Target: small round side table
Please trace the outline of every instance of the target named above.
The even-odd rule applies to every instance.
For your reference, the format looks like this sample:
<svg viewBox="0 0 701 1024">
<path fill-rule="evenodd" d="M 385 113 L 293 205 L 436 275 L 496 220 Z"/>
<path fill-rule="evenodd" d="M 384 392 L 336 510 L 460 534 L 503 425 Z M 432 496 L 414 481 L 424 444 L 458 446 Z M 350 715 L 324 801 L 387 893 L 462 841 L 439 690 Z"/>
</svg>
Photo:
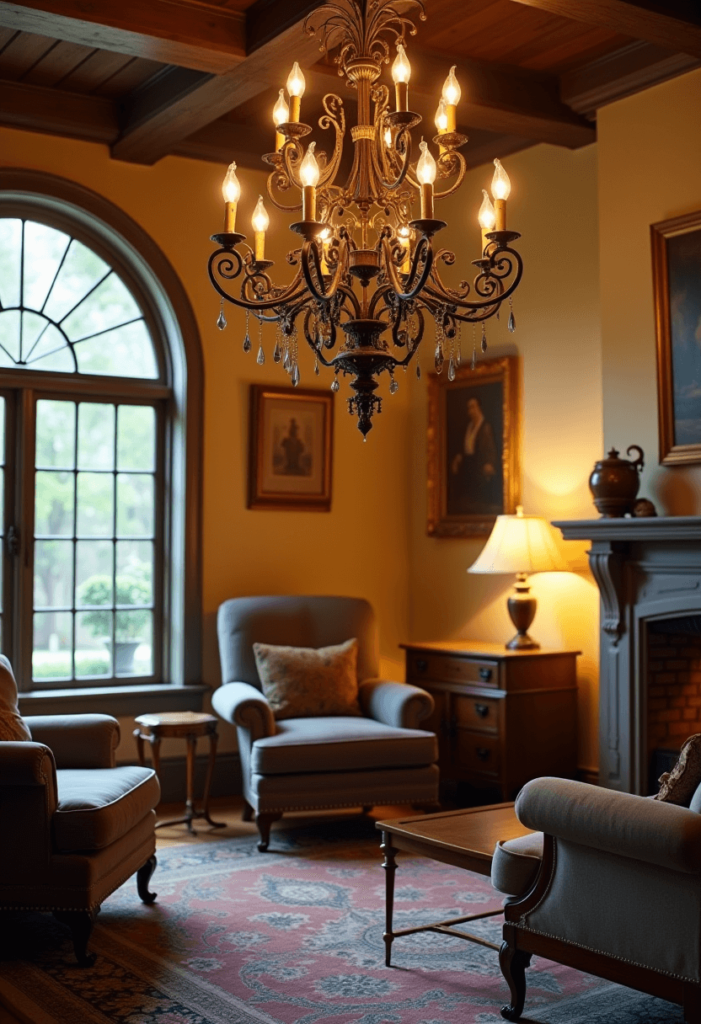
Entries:
<svg viewBox="0 0 701 1024">
<path fill-rule="evenodd" d="M 187 743 L 186 786 L 186 804 L 184 817 L 159 822 L 155 828 L 185 823 L 190 833 L 196 835 L 191 821 L 204 818 L 213 828 L 225 827 L 226 823 L 218 823 L 212 820 L 209 814 L 209 796 L 216 756 L 217 740 L 217 719 L 210 714 L 193 712 L 167 712 L 141 715 L 135 719 L 138 727 L 134 731 L 140 765 L 145 766 L 144 742 L 149 742 L 154 771 L 160 775 L 160 743 L 163 738 L 185 738 Z M 195 811 L 193 794 L 196 741 L 201 736 L 209 736 L 210 750 L 203 797 L 203 810 Z"/>
</svg>

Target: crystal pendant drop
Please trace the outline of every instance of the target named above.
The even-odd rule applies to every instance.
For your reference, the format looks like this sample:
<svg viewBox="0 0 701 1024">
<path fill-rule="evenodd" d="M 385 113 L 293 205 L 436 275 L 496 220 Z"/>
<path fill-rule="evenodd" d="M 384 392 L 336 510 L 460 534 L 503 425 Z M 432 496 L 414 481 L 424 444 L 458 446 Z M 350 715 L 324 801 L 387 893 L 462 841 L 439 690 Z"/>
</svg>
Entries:
<svg viewBox="0 0 701 1024">
<path fill-rule="evenodd" d="M 456 350 L 455 357 L 455 361 L 456 369 L 460 367 L 462 363 L 462 350 L 461 343 L 458 343 Z"/>
<path fill-rule="evenodd" d="M 434 364 L 436 372 L 439 374 L 441 373 L 445 362 L 442 348 L 439 343 L 436 347 L 434 358 Z"/>
<path fill-rule="evenodd" d="M 481 350 L 483 353 L 487 351 L 487 342 L 486 333 L 483 326 L 481 342 Z"/>
<path fill-rule="evenodd" d="M 474 370 L 476 366 L 476 350 L 474 346 L 473 345 L 473 350 L 471 362 L 471 369 Z"/>
<path fill-rule="evenodd" d="M 219 314 L 218 318 L 216 322 L 216 325 L 220 331 L 225 329 L 227 322 L 222 309 Z"/>
<path fill-rule="evenodd" d="M 338 380 L 335 378 L 331 385 L 331 389 L 333 393 L 338 392 L 340 386 Z"/>
<path fill-rule="evenodd" d="M 248 353 L 251 349 L 251 340 L 249 335 L 247 331 L 243 343 L 243 352 Z"/>
<path fill-rule="evenodd" d="M 394 395 L 398 391 L 399 387 L 398 383 L 393 377 L 389 387 L 390 394 Z"/>
<path fill-rule="evenodd" d="M 419 364 L 417 362 L 416 371 L 416 375 L 417 379 L 421 380 L 421 369 Z"/>
<path fill-rule="evenodd" d="M 298 365 L 296 361 L 292 369 L 291 378 L 291 384 L 295 387 L 299 384 L 300 378 L 300 374 Z"/>
<path fill-rule="evenodd" d="M 275 345 L 272 358 L 275 363 L 279 363 L 281 360 L 281 352 L 280 347 L 279 340 L 276 339 Z"/>
<path fill-rule="evenodd" d="M 451 355 L 450 357 L 447 376 L 449 381 L 454 381 L 456 374 L 453 356 Z"/>
<path fill-rule="evenodd" d="M 320 371 L 319 372 L 319 367 L 318 358 L 315 358 L 314 369 L 314 371 L 315 375 L 319 375 Z"/>
<path fill-rule="evenodd" d="M 261 343 L 258 350 L 256 361 L 258 365 L 264 365 L 265 361 L 265 354 Z"/>
<path fill-rule="evenodd" d="M 508 331 L 514 334 L 515 330 L 515 320 L 513 310 L 510 313 L 508 321 Z"/>
<path fill-rule="evenodd" d="M 285 349 L 283 360 L 283 368 L 288 372 L 290 371 L 291 363 L 290 358 L 289 349 Z"/>
</svg>

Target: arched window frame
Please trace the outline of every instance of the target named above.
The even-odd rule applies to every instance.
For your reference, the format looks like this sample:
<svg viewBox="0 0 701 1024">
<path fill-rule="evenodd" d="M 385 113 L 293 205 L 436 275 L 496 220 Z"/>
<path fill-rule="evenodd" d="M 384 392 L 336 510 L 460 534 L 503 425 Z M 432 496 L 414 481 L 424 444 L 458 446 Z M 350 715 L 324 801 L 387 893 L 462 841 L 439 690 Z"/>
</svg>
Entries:
<svg viewBox="0 0 701 1024">
<path fill-rule="evenodd" d="M 201 641 L 202 595 L 201 572 L 203 364 L 198 327 L 190 301 L 173 267 L 151 237 L 121 209 L 102 196 L 74 182 L 34 170 L 0 169 L 0 215 L 38 219 L 81 240 L 111 265 L 131 289 L 151 331 L 159 365 L 159 381 L 133 380 L 130 391 L 141 386 L 150 397 L 168 398 L 165 474 L 167 514 L 163 590 L 164 597 L 165 679 L 161 685 L 145 687 L 102 687 L 59 694 L 23 692 L 19 703 L 25 713 L 41 713 L 61 708 L 71 710 L 105 710 L 115 714 L 132 714 L 152 705 L 155 690 L 163 707 L 190 707 L 205 688 L 201 684 Z M 116 378 L 20 369 L 2 369 L 0 379 L 10 384 L 57 393 L 63 388 L 96 396 L 109 390 L 114 394 Z M 31 673 L 20 672 L 20 685 L 30 678 Z M 19 656 L 23 666 L 27 660 L 26 650 Z"/>
</svg>

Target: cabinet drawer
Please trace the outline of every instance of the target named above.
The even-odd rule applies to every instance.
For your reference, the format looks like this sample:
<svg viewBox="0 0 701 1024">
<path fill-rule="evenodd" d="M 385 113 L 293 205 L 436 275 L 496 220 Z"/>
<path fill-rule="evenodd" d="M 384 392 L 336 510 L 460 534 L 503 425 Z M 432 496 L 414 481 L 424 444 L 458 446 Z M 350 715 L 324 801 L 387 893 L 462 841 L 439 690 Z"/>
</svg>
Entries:
<svg viewBox="0 0 701 1024">
<path fill-rule="evenodd" d="M 457 737 L 457 760 L 460 767 L 476 774 L 491 777 L 498 777 L 500 770 L 500 744 L 499 737 L 470 732 L 463 730 L 458 730 Z"/>
<path fill-rule="evenodd" d="M 495 687 L 499 686 L 499 662 L 477 659 L 468 659 L 452 656 L 417 653 L 411 655 L 408 660 L 408 675 L 411 681 L 420 684 L 421 679 L 452 682 L 462 682 Z"/>
<path fill-rule="evenodd" d="M 488 733 L 497 733 L 499 728 L 499 712 L 500 700 L 453 694 L 453 711 L 456 724 L 461 727 Z"/>
</svg>

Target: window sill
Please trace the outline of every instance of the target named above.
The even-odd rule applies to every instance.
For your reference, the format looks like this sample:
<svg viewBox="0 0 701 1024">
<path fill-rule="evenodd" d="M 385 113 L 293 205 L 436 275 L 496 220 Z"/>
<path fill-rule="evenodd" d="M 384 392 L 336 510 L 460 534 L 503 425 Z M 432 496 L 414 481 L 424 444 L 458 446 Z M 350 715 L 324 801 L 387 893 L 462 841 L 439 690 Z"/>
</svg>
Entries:
<svg viewBox="0 0 701 1024">
<path fill-rule="evenodd" d="M 209 688 L 203 685 L 174 686 L 161 684 L 149 686 L 133 686 L 29 691 L 19 694 L 19 709 L 22 716 L 61 714 L 94 713 L 104 713 L 119 717 L 129 717 L 156 711 L 201 711 L 203 696 Z"/>
</svg>

